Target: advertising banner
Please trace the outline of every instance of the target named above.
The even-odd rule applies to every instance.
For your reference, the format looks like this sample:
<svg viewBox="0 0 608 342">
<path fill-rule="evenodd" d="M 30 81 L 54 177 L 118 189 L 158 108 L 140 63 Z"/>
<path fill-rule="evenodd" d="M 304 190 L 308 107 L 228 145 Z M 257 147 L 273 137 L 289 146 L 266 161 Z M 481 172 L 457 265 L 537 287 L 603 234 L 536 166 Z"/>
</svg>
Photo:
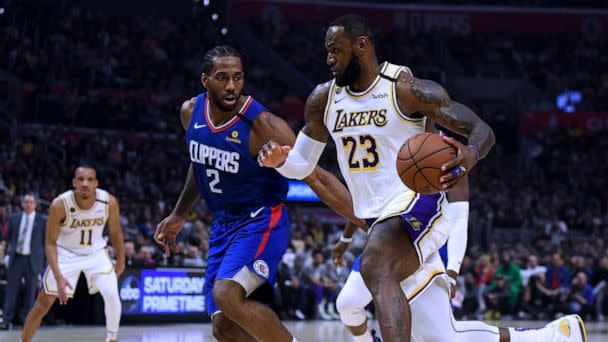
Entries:
<svg viewBox="0 0 608 342">
<path fill-rule="evenodd" d="M 203 294 L 203 289 L 205 282 L 203 269 L 189 268 L 162 268 L 148 269 L 128 268 L 119 279 L 119 292 L 122 304 L 122 317 L 137 316 L 153 316 L 157 315 L 168 316 L 189 316 L 196 317 L 198 321 L 206 319 L 205 298 Z"/>
</svg>

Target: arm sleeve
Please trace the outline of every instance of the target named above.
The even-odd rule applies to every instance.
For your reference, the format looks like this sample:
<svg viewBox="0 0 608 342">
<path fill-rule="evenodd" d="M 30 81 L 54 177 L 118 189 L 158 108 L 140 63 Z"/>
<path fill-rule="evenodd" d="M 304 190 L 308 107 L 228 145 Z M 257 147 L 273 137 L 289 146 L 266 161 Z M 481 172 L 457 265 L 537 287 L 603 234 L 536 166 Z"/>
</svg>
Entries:
<svg viewBox="0 0 608 342">
<path fill-rule="evenodd" d="M 311 138 L 302 132 L 300 132 L 292 149 L 290 150 L 286 159 L 282 166 L 275 168 L 279 173 L 285 177 L 300 180 L 305 178 L 311 174 L 316 166 L 326 145 L 327 144 Z"/>
<path fill-rule="evenodd" d="M 449 233 L 447 253 L 448 255 L 447 269 L 459 273 L 461 265 L 467 247 L 468 225 L 469 202 L 465 201 L 460 201 L 447 204 L 447 213 L 452 222 L 453 226 Z"/>
</svg>

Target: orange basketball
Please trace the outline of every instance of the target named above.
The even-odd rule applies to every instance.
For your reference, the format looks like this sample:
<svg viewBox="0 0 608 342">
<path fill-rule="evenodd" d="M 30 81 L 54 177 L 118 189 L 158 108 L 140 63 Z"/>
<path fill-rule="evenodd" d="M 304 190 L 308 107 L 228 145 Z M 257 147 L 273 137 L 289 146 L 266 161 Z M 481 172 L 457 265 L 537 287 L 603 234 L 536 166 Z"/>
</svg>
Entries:
<svg viewBox="0 0 608 342">
<path fill-rule="evenodd" d="M 442 188 L 441 184 L 439 179 L 443 173 L 440 166 L 457 156 L 457 150 L 452 146 L 445 142 L 439 134 L 431 133 L 420 133 L 408 139 L 402 146 L 398 154 L 396 163 L 397 171 L 403 183 L 410 189 L 418 193 L 429 194 L 439 192 Z"/>
</svg>

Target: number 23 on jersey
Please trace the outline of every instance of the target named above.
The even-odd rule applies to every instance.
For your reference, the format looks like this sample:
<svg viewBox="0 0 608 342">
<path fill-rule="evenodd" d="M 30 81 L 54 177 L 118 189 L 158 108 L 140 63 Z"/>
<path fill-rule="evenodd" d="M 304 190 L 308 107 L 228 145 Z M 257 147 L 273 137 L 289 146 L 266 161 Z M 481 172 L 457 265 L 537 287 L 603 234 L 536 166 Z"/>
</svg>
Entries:
<svg viewBox="0 0 608 342">
<path fill-rule="evenodd" d="M 349 171 L 353 172 L 362 171 L 371 171 L 377 169 L 380 164 L 379 156 L 377 150 L 377 144 L 375 139 L 370 135 L 358 135 L 354 136 L 345 136 L 341 137 L 343 147 L 348 156 Z M 365 155 L 360 159 L 357 155 L 357 151 L 360 149 L 364 151 Z"/>
</svg>

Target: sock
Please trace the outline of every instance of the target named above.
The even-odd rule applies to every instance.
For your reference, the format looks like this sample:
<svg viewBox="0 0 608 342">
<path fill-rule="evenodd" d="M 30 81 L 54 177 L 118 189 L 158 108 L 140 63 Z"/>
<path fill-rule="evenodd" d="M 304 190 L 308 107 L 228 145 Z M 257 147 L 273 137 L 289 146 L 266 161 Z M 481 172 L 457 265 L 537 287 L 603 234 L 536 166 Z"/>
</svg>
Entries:
<svg viewBox="0 0 608 342">
<path fill-rule="evenodd" d="M 548 331 L 547 329 L 543 328 L 508 328 L 511 342 L 543 342 L 551 339 L 552 335 L 552 331 Z"/>
<path fill-rule="evenodd" d="M 368 342 L 373 341 L 373 338 L 369 329 L 364 333 L 364 334 L 356 336 L 353 335 L 353 341 L 356 342 Z"/>
</svg>

